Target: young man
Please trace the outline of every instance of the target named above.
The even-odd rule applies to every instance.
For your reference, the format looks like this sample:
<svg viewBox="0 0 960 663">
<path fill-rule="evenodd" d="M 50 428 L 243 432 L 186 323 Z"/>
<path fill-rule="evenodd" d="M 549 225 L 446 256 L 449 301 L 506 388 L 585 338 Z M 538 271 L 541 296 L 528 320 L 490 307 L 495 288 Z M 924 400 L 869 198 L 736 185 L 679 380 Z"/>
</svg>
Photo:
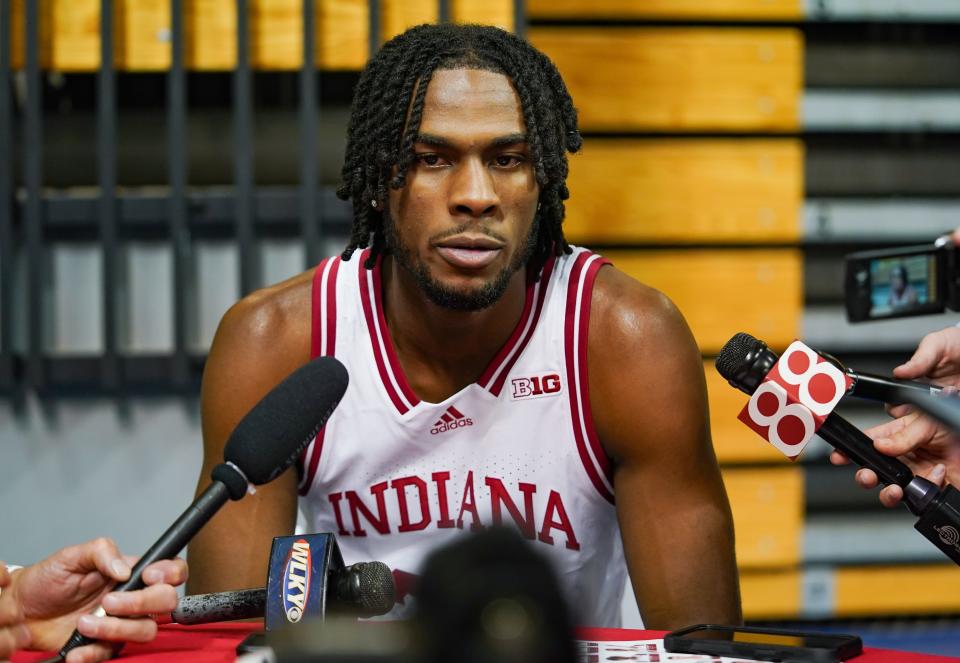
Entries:
<svg viewBox="0 0 960 663">
<path fill-rule="evenodd" d="M 401 579 L 416 571 L 428 551 L 468 531 L 499 523 L 514 525 L 553 560 L 580 625 L 617 625 L 627 567 L 647 627 L 665 629 L 697 622 L 738 623 L 741 619 L 730 510 L 711 445 L 701 356 L 681 315 L 663 295 L 627 277 L 598 256 L 567 245 L 562 234 L 567 156 L 581 147 L 575 111 L 559 73 L 546 57 L 515 36 L 489 26 L 418 26 L 388 42 L 366 67 L 356 89 L 340 195 L 354 204 L 354 230 L 348 250 L 308 272 L 243 299 L 224 316 L 208 357 L 203 389 L 205 456 L 201 490 L 233 426 L 266 391 L 313 356 L 334 355 L 346 364 L 351 382 L 343 401 L 302 459 L 299 474 L 291 472 L 219 514 L 190 545 L 191 593 L 263 586 L 271 537 L 293 532 L 299 499 L 310 531 L 335 531 L 347 562 L 384 560 Z"/>
</svg>

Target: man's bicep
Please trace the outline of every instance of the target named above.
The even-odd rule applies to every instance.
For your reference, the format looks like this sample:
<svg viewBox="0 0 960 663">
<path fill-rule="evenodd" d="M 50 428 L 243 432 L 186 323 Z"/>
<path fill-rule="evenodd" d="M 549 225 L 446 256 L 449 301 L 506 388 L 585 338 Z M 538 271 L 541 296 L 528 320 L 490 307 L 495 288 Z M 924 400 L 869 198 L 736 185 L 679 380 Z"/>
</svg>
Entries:
<svg viewBox="0 0 960 663">
<path fill-rule="evenodd" d="M 591 339 L 591 400 L 601 439 L 615 463 L 614 486 L 619 521 L 632 582 L 646 624 L 652 628 L 671 628 L 699 621 L 734 623 L 740 620 L 738 582 L 733 550 L 733 531 L 729 505 L 710 440 L 705 381 L 700 353 L 683 317 L 663 295 L 629 282 L 618 289 L 615 308 L 608 299 L 595 328 L 591 320 L 591 337 L 596 330 L 601 337 Z"/>
</svg>

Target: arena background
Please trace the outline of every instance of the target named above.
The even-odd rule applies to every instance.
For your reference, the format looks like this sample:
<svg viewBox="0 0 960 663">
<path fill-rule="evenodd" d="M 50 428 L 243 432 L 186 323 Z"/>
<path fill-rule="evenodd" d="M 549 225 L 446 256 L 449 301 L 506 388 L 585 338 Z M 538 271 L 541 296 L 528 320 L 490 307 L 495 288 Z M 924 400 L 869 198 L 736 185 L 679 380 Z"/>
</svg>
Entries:
<svg viewBox="0 0 960 663">
<path fill-rule="evenodd" d="M 221 315 L 238 296 L 296 273 L 344 245 L 349 210 L 332 196 L 340 167 L 350 92 L 369 50 L 411 24 L 441 20 L 493 23 L 525 35 L 559 64 L 579 109 L 586 147 L 572 161 L 567 237 L 607 254 L 623 269 L 670 295 L 690 321 L 702 351 L 710 391 L 713 437 L 734 509 L 745 616 L 751 621 L 793 621 L 858 631 L 872 644 L 959 655 L 960 572 L 916 532 L 906 510 L 887 511 L 853 484 L 851 470 L 829 466 L 822 442 L 795 464 L 783 460 L 735 419 L 746 398 L 720 380 L 711 360 L 731 334 L 746 330 L 780 350 L 797 337 L 859 369 L 885 373 L 907 356 L 925 333 L 956 322 L 956 314 L 850 326 L 842 313 L 842 256 L 851 250 L 924 242 L 960 224 L 960 4 L 947 0 L 451 0 L 112 0 L 0 0 L 0 558 L 27 563 L 63 545 L 106 533 L 131 552 L 143 550 L 192 497 L 201 453 L 197 393 L 203 359 Z M 850 405 L 841 411 L 862 428 L 883 419 L 881 408 Z M 627 623 L 637 623 L 628 596 Z"/>
</svg>

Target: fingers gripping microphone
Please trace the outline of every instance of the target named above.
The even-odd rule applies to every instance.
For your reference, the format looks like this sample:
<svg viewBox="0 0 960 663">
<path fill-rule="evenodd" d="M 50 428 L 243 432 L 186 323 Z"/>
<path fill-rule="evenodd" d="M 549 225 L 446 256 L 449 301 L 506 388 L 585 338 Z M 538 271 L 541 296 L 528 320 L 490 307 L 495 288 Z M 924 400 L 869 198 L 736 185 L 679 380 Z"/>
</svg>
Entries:
<svg viewBox="0 0 960 663">
<path fill-rule="evenodd" d="M 941 492 L 935 484 L 921 477 L 915 477 L 906 465 L 876 450 L 871 439 L 850 423 L 835 413 L 830 413 L 817 432 L 824 440 L 845 454 L 860 466 L 873 470 L 885 484 L 897 484 L 904 489 L 904 501 L 913 514 L 921 516 L 914 527 L 956 563 L 960 565 L 960 493 L 949 485 Z M 777 362 L 778 356 L 761 341 L 745 333 L 738 333 L 723 347 L 716 361 L 717 370 L 733 386 L 750 395 L 754 393 Z"/>
<path fill-rule="evenodd" d="M 245 495 L 250 485 L 261 485 L 273 480 L 291 466 L 324 425 L 344 394 L 348 383 L 348 375 L 342 364 L 332 357 L 320 357 L 297 369 L 265 395 L 241 420 L 229 437 L 224 450 L 224 462 L 213 469 L 211 484 L 139 560 L 132 570 L 130 578 L 114 587 L 112 591 L 131 591 L 145 587 L 141 575 L 144 568 L 155 561 L 175 557 L 201 528 L 229 499 L 238 500 Z M 58 654 L 62 659 L 74 648 L 93 642 L 76 630 Z M 106 614 L 101 606 L 94 614 Z"/>
<path fill-rule="evenodd" d="M 334 573 L 327 586 L 331 611 L 363 617 L 372 617 L 387 613 L 394 606 L 394 585 L 391 571 L 385 563 L 374 561 L 354 564 Z M 177 609 L 168 616 L 160 617 L 158 621 L 190 625 L 263 617 L 266 603 L 266 589 L 254 589 L 185 596 L 179 600 Z"/>
</svg>

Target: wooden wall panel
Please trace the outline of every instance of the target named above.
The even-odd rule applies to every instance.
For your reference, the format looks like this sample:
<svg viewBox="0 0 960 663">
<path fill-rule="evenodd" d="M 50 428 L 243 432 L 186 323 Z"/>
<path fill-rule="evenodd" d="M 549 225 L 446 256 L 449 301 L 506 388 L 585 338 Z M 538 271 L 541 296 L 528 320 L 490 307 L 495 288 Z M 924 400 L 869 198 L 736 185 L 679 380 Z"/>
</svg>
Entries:
<svg viewBox="0 0 960 663">
<path fill-rule="evenodd" d="M 747 620 L 796 618 L 802 613 L 802 573 L 796 569 L 785 570 L 769 571 L 743 570 L 740 574 L 740 581 L 743 616 Z"/>
<path fill-rule="evenodd" d="M 781 463 L 788 466 L 792 463 L 785 456 L 743 424 L 737 417 L 747 402 L 749 397 L 729 384 L 716 370 L 714 360 L 704 360 L 704 368 L 709 398 L 710 422 L 713 444 L 719 463 Z"/>
<path fill-rule="evenodd" d="M 381 0 L 383 25 L 382 38 L 386 40 L 415 25 L 436 22 L 439 16 L 437 0 Z M 464 23 L 478 23 L 498 26 L 506 30 L 513 30 L 513 0 L 493 0 L 485 2 L 474 0 L 452 0 L 451 5 L 451 17 L 453 21 Z"/>
<path fill-rule="evenodd" d="M 742 568 L 786 568 L 795 566 L 800 562 L 804 511 L 804 490 L 802 468 L 794 466 L 756 469 L 723 469 L 723 477 L 732 508 L 736 538 L 736 553 L 738 566 Z"/>
<path fill-rule="evenodd" d="M 171 63 L 170 34 L 171 17 L 169 0 L 139 0 L 135 3 L 127 2 L 115 2 L 116 16 L 114 41 L 115 65 L 129 71 L 155 71 L 167 69 Z M 99 30 L 97 29 L 97 45 L 99 49 Z"/>
<path fill-rule="evenodd" d="M 641 243 L 645 242 L 696 243 L 794 242 L 800 239 L 803 196 L 803 144 L 797 139 L 622 139 L 588 138 L 581 152 L 570 156 L 569 186 L 572 194 L 566 204 L 565 234 L 576 243 Z"/>
<path fill-rule="evenodd" d="M 316 38 L 315 43 L 315 60 L 323 69 L 342 70 L 360 70 L 367 59 L 369 17 L 367 0 L 317 0 L 315 4 Z M 302 64 L 302 0 L 252 0 L 250 22 L 252 31 L 251 50 L 251 64 L 255 69 L 276 70 L 297 70 Z"/>
<path fill-rule="evenodd" d="M 99 65 L 99 0 L 44 0 L 41 6 L 41 60 L 43 68 L 64 71 L 92 71 Z M 115 66 L 125 70 L 163 70 L 170 66 L 170 14 L 168 0 L 117 0 L 115 4 Z M 369 16 L 367 0 L 314 0 L 317 30 L 315 57 L 319 67 L 330 70 L 360 70 L 367 59 Z M 265 70 L 294 70 L 301 66 L 302 36 L 301 0 L 251 0 L 249 21 L 251 67 Z M 212 71 L 233 69 L 236 61 L 236 16 L 234 0 L 188 0 L 185 4 L 185 63 L 190 69 Z M 388 38 L 414 24 L 436 21 L 437 3 L 433 0 L 382 0 L 383 36 Z M 454 0 L 451 8 L 453 20 L 492 24 L 512 30 L 512 0 Z M 23 0 L 13 0 L 12 60 L 15 68 L 23 67 Z"/>
<path fill-rule="evenodd" d="M 713 356 L 738 331 L 748 332 L 775 348 L 784 348 L 799 336 L 803 303 L 802 253 L 796 249 L 716 249 L 609 251 L 602 252 L 618 268 L 642 282 L 660 290 L 673 300 L 690 324 L 702 352 Z"/>
<path fill-rule="evenodd" d="M 580 114 L 581 127 L 587 131 L 686 130 L 791 131 L 798 130 L 803 67 L 802 36 L 798 30 L 782 28 L 726 28 L 540 27 L 529 30 L 529 39 L 552 58 L 564 76 Z"/>
<path fill-rule="evenodd" d="M 835 577 L 835 614 L 839 617 L 849 617 L 900 614 L 939 614 L 960 612 L 960 573 L 954 564 L 933 564 L 929 565 L 850 567 L 837 569 Z M 904 530 L 904 536 L 920 536 L 911 530 Z"/>
<path fill-rule="evenodd" d="M 718 0 L 619 0 L 527 0 L 528 13 L 531 18 L 562 18 L 607 19 L 630 18 L 734 20 L 746 19 L 763 20 L 798 20 L 803 18 L 803 7 L 800 0 Z"/>
</svg>

